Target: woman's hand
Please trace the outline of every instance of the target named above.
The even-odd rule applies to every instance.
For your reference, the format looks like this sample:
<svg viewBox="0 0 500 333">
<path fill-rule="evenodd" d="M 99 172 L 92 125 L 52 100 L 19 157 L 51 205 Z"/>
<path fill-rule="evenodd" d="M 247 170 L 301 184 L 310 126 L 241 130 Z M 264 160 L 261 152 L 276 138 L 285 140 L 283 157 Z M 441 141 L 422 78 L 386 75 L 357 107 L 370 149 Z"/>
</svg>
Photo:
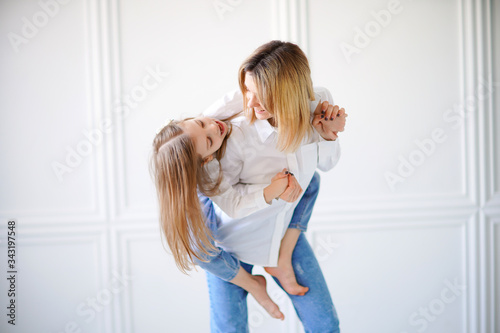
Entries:
<svg viewBox="0 0 500 333">
<path fill-rule="evenodd" d="M 344 108 L 341 108 L 337 105 L 332 105 L 325 101 L 319 104 L 318 105 L 314 113 L 315 117 L 313 119 L 312 124 L 320 135 L 326 140 L 332 141 L 336 140 L 338 136 L 338 132 L 344 131 L 345 124 L 347 115 Z"/>
<path fill-rule="evenodd" d="M 264 189 L 264 196 L 266 203 L 270 204 L 273 199 L 277 198 L 284 193 L 288 185 L 288 172 L 285 168 L 279 173 L 274 176 L 271 181 L 271 184 Z"/>
<path fill-rule="evenodd" d="M 281 199 L 287 202 L 293 202 L 297 200 L 300 196 L 302 194 L 303 190 L 297 180 L 292 173 L 288 173 L 288 185 L 286 189 L 279 197 Z"/>
<path fill-rule="evenodd" d="M 300 185 L 293 174 L 289 172 L 285 168 L 279 173 L 274 176 L 271 181 L 271 184 L 264 189 L 264 198 L 269 205 L 273 199 L 279 198 L 287 202 L 293 202 L 297 200 L 303 191 Z"/>
</svg>

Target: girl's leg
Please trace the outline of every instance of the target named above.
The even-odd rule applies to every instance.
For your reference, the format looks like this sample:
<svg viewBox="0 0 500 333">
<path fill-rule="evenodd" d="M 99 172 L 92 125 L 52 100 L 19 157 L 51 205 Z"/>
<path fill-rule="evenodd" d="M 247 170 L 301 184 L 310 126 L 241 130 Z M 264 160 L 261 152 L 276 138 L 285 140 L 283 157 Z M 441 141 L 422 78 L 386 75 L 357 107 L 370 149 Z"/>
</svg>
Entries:
<svg viewBox="0 0 500 333">
<path fill-rule="evenodd" d="M 279 280 L 284 290 L 289 294 L 303 296 L 310 288 L 299 285 L 297 282 L 292 264 L 292 254 L 298 238 L 301 233 L 301 229 L 289 228 L 286 232 L 281 243 L 277 267 L 265 267 L 266 272 Z"/>
<path fill-rule="evenodd" d="M 303 324 L 306 333 L 313 333 L 317 332 L 328 333 L 340 333 L 338 317 L 334 306 L 325 280 L 318 262 L 304 234 L 302 232 L 298 240 L 292 255 L 292 261 L 298 283 L 309 287 L 309 291 L 303 296 L 289 295 L 295 308 L 297 314 Z M 275 278 L 276 282 L 281 286 L 279 280 Z"/>
<path fill-rule="evenodd" d="M 295 247 L 298 238 L 302 231 L 306 232 L 308 224 L 319 190 L 320 178 L 319 174 L 315 172 L 307 189 L 296 207 L 291 221 L 289 227 L 282 240 L 280 250 L 278 262 L 278 267 L 266 267 L 265 270 L 280 281 L 282 286 L 287 293 L 291 295 L 297 295 L 302 296 L 308 291 L 308 287 L 304 287 L 297 283 L 292 263 L 292 253 Z"/>
<path fill-rule="evenodd" d="M 260 305 L 274 318 L 284 320 L 284 316 L 277 305 L 272 301 L 267 292 L 266 287 L 266 280 L 264 276 L 260 275 L 253 275 L 249 273 L 244 269 L 241 266 L 239 271 L 235 278 L 229 281 L 230 282 L 242 288 L 251 294 Z"/>
<path fill-rule="evenodd" d="M 196 264 L 202 268 L 208 273 L 220 280 L 237 286 L 252 294 L 256 301 L 274 318 L 283 320 L 284 316 L 277 305 L 272 301 L 267 292 L 266 287 L 266 279 L 261 275 L 253 275 L 244 269 L 238 261 L 233 256 L 221 249 L 219 249 L 219 253 L 215 254 L 211 257 L 207 257 L 203 258 L 209 262 L 196 260 Z"/>
</svg>

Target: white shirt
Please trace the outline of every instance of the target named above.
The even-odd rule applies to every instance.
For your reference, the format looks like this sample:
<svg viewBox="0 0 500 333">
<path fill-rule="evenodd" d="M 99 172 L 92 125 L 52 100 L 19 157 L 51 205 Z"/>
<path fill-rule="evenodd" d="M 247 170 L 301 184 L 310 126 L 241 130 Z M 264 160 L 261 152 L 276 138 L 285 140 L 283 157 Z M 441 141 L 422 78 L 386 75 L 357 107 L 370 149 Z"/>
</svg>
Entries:
<svg viewBox="0 0 500 333">
<path fill-rule="evenodd" d="M 232 121 L 233 129 L 227 143 L 226 153 L 221 161 L 224 179 L 221 189 L 221 194 L 211 198 L 215 205 L 216 214 L 221 217 L 221 224 L 218 229 L 218 245 L 245 263 L 263 266 L 277 266 L 280 244 L 283 236 L 287 229 L 300 198 L 292 203 L 280 200 L 267 204 L 263 196 L 263 189 L 270 184 L 272 178 L 284 168 L 293 173 L 303 190 L 305 191 L 316 169 L 327 171 L 334 167 L 340 156 L 340 147 L 338 141 L 325 141 L 316 131 L 304 140 L 299 149 L 293 153 L 283 153 L 276 148 L 277 130 L 266 120 L 256 120 L 251 126 L 245 117 L 241 116 Z M 240 91 L 229 93 L 202 113 L 206 116 L 222 119 L 241 111 L 243 104 L 243 97 Z M 324 88 L 315 88 L 315 101 L 311 101 L 311 116 L 320 101 L 326 101 L 333 104 L 330 92 Z"/>
</svg>

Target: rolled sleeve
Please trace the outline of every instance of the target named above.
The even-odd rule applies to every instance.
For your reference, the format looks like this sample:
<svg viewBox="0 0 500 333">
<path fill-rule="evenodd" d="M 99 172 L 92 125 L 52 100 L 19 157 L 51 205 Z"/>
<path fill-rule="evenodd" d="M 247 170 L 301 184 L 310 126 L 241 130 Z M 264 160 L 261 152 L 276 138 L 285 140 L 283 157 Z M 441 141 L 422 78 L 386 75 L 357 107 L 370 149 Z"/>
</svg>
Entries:
<svg viewBox="0 0 500 333">
<path fill-rule="evenodd" d="M 219 119 L 225 119 L 230 117 L 242 111 L 243 109 L 243 96 L 240 90 L 238 89 L 229 92 L 221 98 L 215 102 L 205 110 L 203 111 L 202 115 Z"/>
<path fill-rule="evenodd" d="M 341 152 L 340 146 L 338 137 L 335 141 L 327 141 L 320 137 L 318 144 L 318 168 L 322 171 L 327 171 L 333 168 L 338 162 L 340 158 Z"/>
<path fill-rule="evenodd" d="M 269 205 L 265 200 L 263 190 L 262 191 L 256 192 L 254 196 L 254 201 L 258 210 L 262 209 L 269 206 Z M 272 205 L 272 202 L 271 203 Z"/>
<path fill-rule="evenodd" d="M 269 206 L 264 197 L 263 190 L 266 185 L 261 185 L 257 186 L 253 185 L 247 185 L 252 187 L 251 191 L 240 192 L 239 190 L 232 186 L 229 187 L 227 183 L 220 187 L 223 188 L 223 192 L 216 196 L 211 197 L 212 201 L 228 216 L 235 219 L 243 218 L 249 215 Z M 242 184 L 238 184 L 240 188 Z"/>
</svg>

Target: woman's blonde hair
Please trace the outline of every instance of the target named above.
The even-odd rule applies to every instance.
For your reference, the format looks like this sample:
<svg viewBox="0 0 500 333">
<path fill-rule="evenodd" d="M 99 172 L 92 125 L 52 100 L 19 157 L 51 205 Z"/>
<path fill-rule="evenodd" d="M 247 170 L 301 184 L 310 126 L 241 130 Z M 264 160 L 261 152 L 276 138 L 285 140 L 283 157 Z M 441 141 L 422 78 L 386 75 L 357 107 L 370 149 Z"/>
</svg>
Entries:
<svg viewBox="0 0 500 333">
<path fill-rule="evenodd" d="M 205 167 L 206 163 L 196 151 L 194 143 L 190 136 L 184 132 L 181 126 L 183 121 L 171 121 L 154 138 L 152 155 L 150 161 L 150 171 L 156 187 L 159 204 L 160 225 L 169 247 L 180 270 L 185 273 L 191 269 L 194 258 L 202 261 L 216 249 L 212 242 L 214 238 L 210 230 L 205 223 L 205 218 L 199 202 L 197 189 L 206 196 L 217 195 L 218 189 L 222 179 L 222 170 L 215 180 L 211 178 L 208 171 Z M 226 140 L 230 135 L 229 131 L 220 149 L 213 155 L 219 162 L 225 152 Z"/>
<path fill-rule="evenodd" d="M 297 150 L 305 136 L 312 132 L 310 102 L 315 99 L 310 70 L 307 58 L 300 48 L 293 43 L 278 41 L 272 41 L 257 48 L 241 65 L 239 71 L 239 85 L 244 97 L 244 111 L 252 124 L 256 119 L 253 110 L 247 107 L 248 100 L 246 96 L 245 76 L 249 72 L 253 77 L 257 90 L 258 97 L 262 105 L 274 118 L 274 124 L 278 129 L 278 139 L 277 146 L 281 151 L 292 152 Z"/>
</svg>

